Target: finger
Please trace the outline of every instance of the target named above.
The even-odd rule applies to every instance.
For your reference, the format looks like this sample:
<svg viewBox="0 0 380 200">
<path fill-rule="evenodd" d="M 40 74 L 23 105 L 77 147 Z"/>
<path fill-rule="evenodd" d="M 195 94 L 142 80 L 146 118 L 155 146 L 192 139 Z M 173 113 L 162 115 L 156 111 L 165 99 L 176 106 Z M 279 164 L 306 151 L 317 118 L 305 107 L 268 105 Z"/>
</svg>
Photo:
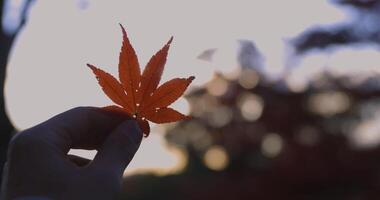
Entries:
<svg viewBox="0 0 380 200">
<path fill-rule="evenodd" d="M 80 167 L 87 166 L 92 160 L 87 159 L 79 156 L 68 154 L 68 156 L 69 160 L 75 164 Z"/>
<path fill-rule="evenodd" d="M 27 130 L 32 136 L 45 141 L 48 144 L 62 152 L 66 155 L 71 148 L 94 149 L 98 148 L 103 142 L 110 132 L 121 123 L 128 118 L 124 115 L 120 115 L 120 114 L 102 110 L 103 109 L 92 107 L 78 107 L 60 114 L 37 126 Z"/>
<path fill-rule="evenodd" d="M 139 147 L 142 139 L 142 133 L 137 124 L 135 120 L 128 120 L 119 125 L 108 137 L 104 143 L 99 150 L 92 163 L 91 164 L 94 168 L 101 169 L 110 168 L 116 173 L 121 176 L 125 169 L 132 159 Z"/>
</svg>

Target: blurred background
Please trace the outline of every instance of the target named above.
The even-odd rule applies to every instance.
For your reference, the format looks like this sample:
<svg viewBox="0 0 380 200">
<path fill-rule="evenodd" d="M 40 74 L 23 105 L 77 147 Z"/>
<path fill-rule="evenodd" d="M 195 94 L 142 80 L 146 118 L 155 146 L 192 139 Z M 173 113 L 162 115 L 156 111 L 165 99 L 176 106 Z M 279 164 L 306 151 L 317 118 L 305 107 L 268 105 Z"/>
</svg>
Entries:
<svg viewBox="0 0 380 200">
<path fill-rule="evenodd" d="M 150 1 L 116 0 L 109 1 L 91 0 L 42 1 L 36 0 L 0 0 L 1 9 L 0 56 L 0 89 L 2 94 L 0 101 L 0 163 L 2 167 L 9 138 L 18 131 L 28 128 L 70 108 L 84 105 L 103 106 L 111 103 L 99 88 L 94 77 L 84 64 L 93 63 L 112 73 L 117 74 L 118 53 L 121 45 L 121 33 L 118 22 L 126 27 L 142 66 L 173 34 L 174 40 L 163 77 L 164 81 L 176 77 L 196 76 L 195 82 L 183 98 L 173 105 L 176 109 L 193 116 L 194 120 L 155 126 L 149 138 L 144 139 L 140 150 L 125 173 L 123 192 L 119 199 L 244 199 L 304 199 L 308 200 L 331 199 L 357 200 L 378 199 L 380 192 L 380 65 L 380 0 L 321 0 L 317 1 L 289 0 L 284 1 L 244 0 L 229 1 L 197 0 L 183 2 L 171 0 Z M 73 150 L 73 153 L 91 158 L 96 152 Z"/>
</svg>

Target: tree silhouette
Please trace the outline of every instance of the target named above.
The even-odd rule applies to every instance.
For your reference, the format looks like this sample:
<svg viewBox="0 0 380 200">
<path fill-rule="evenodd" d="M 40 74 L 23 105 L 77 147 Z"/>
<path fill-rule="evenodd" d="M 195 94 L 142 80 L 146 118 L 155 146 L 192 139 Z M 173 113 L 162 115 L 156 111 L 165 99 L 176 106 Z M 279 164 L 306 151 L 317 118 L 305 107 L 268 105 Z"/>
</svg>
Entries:
<svg viewBox="0 0 380 200">
<path fill-rule="evenodd" d="M 0 171 L 3 171 L 3 166 L 5 162 L 6 158 L 6 153 L 8 145 L 11 135 L 14 131 L 14 127 L 9 120 L 5 111 L 4 96 L 4 86 L 6 67 L 9 58 L 10 50 L 17 35 L 19 31 L 25 23 L 27 18 L 26 14 L 28 9 L 32 2 L 31 0 L 25 2 L 25 4 L 22 8 L 21 15 L 21 21 L 20 25 L 15 32 L 11 34 L 7 33 L 3 30 L 3 26 L 0 26 L 0 92 L 1 96 L 0 101 Z M 5 2 L 4 0 L 0 0 L 0 22 L 2 22 L 4 15 L 4 10 Z"/>
</svg>

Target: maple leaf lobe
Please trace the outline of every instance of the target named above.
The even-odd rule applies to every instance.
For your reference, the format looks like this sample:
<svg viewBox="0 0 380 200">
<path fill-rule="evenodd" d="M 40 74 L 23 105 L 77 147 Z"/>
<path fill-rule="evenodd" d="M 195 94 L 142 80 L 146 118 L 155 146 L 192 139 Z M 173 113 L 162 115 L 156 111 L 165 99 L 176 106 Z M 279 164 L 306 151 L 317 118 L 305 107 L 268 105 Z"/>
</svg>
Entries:
<svg viewBox="0 0 380 200">
<path fill-rule="evenodd" d="M 127 101 L 128 105 L 132 110 L 132 112 L 136 112 L 136 104 L 137 104 L 135 91 L 138 89 L 140 82 L 141 77 L 141 73 L 137 55 L 129 39 L 128 38 L 127 33 L 123 26 L 120 24 L 121 29 L 123 38 L 122 45 L 119 56 L 119 63 L 118 67 L 119 73 L 119 77 L 120 81 L 129 97 L 126 101 Z"/>
<path fill-rule="evenodd" d="M 127 105 L 125 99 L 126 99 L 126 95 L 123 88 L 119 82 L 113 76 L 106 72 L 90 64 L 86 65 L 92 70 L 95 75 L 97 79 L 99 84 L 106 95 L 115 103 L 126 108 L 128 110 L 130 110 Z"/>
<path fill-rule="evenodd" d="M 137 103 L 142 104 L 156 89 L 161 79 L 162 74 L 166 63 L 168 52 L 171 44 L 173 40 L 172 36 L 167 43 L 155 54 L 151 57 L 146 66 L 144 69 L 143 73 L 142 73 L 140 86 L 137 95 Z"/>
</svg>

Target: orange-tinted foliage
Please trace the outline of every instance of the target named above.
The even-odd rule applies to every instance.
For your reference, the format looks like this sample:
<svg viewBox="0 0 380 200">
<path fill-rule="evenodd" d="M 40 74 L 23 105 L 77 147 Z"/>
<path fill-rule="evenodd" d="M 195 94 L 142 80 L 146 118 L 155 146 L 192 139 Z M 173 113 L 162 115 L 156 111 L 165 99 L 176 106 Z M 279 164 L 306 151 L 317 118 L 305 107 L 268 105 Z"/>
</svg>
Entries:
<svg viewBox="0 0 380 200">
<path fill-rule="evenodd" d="M 148 136 L 150 131 L 148 120 L 155 123 L 164 123 L 173 122 L 190 118 L 169 107 L 168 106 L 181 97 L 194 78 L 193 76 L 186 78 L 175 78 L 165 83 L 158 87 L 164 68 L 169 48 L 173 38 L 168 41 L 163 48 L 158 51 L 150 60 L 146 66 L 142 74 L 141 73 L 137 56 L 128 38 L 124 27 L 120 24 L 123 35 L 123 41 L 121 51 L 119 57 L 119 78 L 120 82 L 114 77 L 106 72 L 90 64 L 87 64 L 96 76 L 100 85 L 104 92 L 116 105 L 104 107 L 105 109 L 114 111 L 123 112 L 136 119 L 145 136 Z"/>
</svg>

